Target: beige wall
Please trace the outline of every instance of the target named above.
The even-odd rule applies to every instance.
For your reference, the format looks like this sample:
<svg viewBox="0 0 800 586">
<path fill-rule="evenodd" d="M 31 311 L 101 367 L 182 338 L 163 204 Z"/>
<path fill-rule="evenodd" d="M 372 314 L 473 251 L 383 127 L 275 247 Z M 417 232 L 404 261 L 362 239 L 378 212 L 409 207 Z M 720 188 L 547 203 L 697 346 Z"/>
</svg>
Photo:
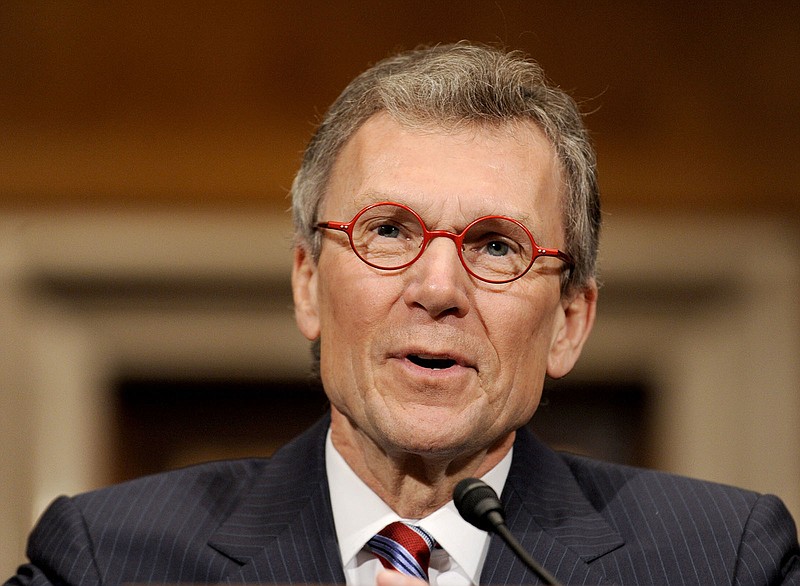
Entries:
<svg viewBox="0 0 800 586">
<path fill-rule="evenodd" d="M 4 483 L 0 484 L 0 570 L 8 574 L 21 559 L 24 539 L 34 519 L 55 495 L 75 493 L 108 483 L 113 469 L 108 447 L 113 431 L 113 376 L 120 371 L 168 376 L 185 373 L 304 379 L 308 366 L 307 344 L 295 329 L 288 302 L 289 228 L 286 216 L 184 212 L 97 212 L 0 214 L 0 308 L 2 426 L 0 432 Z M 614 215 L 607 223 L 602 260 L 604 281 L 598 325 L 574 376 L 592 380 L 612 380 L 634 375 L 649 383 L 654 408 L 646 434 L 654 467 L 779 494 L 796 514 L 800 514 L 800 393 L 799 340 L 800 310 L 794 300 L 800 275 L 800 237 L 784 222 L 768 219 L 757 222 L 715 217 L 697 218 Z M 262 283 L 274 289 L 264 300 L 233 305 L 224 297 L 173 299 L 167 304 L 136 296 L 137 284 L 155 283 L 178 291 L 185 282 L 219 282 L 221 292 L 240 283 Z M 130 283 L 132 293 L 121 295 L 113 283 Z"/>
</svg>

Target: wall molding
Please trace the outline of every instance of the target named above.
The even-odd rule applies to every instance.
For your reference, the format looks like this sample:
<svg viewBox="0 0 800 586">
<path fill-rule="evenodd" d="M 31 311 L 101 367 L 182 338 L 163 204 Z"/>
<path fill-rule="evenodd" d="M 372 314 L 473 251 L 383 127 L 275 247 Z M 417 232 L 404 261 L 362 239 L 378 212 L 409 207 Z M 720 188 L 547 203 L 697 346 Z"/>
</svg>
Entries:
<svg viewBox="0 0 800 586">
<path fill-rule="evenodd" d="M 10 573 L 21 559 L 26 535 L 33 520 L 57 494 L 81 492 L 106 482 L 111 401 L 108 384 L 120 370 L 136 374 L 304 377 L 308 369 L 308 346 L 293 323 L 289 284 L 291 236 L 288 220 L 267 215 L 200 212 L 103 212 L 0 215 L 0 437 L 4 478 L 14 479 L 0 487 L 0 569 Z M 774 219 L 613 216 L 607 218 L 601 258 L 603 281 L 598 323 L 574 375 L 595 380 L 636 374 L 651 382 L 655 407 L 652 434 L 656 467 L 781 495 L 795 515 L 800 515 L 800 363 L 800 308 L 795 299 L 800 276 L 800 242 L 790 225 Z"/>
</svg>

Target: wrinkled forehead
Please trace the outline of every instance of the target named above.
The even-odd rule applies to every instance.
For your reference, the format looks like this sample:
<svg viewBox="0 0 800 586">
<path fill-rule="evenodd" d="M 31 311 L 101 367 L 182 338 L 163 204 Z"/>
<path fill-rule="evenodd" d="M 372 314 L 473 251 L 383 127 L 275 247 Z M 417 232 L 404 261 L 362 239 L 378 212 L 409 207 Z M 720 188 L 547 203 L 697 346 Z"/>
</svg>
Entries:
<svg viewBox="0 0 800 586">
<path fill-rule="evenodd" d="M 453 205 L 458 196 L 483 196 L 470 198 L 470 209 L 464 212 L 473 219 L 479 215 L 507 215 L 526 222 L 550 195 L 542 192 L 555 192 L 554 200 L 560 211 L 564 191 L 563 172 L 554 147 L 536 123 L 530 120 L 513 120 L 506 122 L 471 123 L 463 125 L 427 123 L 409 124 L 407 120 L 399 121 L 384 111 L 371 117 L 354 133 L 340 151 L 333 165 L 319 214 L 352 214 L 364 207 L 382 200 L 398 201 L 415 208 Z"/>
</svg>

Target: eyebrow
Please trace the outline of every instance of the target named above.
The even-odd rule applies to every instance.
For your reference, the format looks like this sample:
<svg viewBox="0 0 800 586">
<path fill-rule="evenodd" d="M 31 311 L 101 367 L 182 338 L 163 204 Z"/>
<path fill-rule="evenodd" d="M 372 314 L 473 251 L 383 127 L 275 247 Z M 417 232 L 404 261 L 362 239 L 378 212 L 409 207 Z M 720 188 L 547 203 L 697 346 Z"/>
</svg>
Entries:
<svg viewBox="0 0 800 586">
<path fill-rule="evenodd" d="M 353 215 L 365 207 L 374 203 L 383 202 L 392 202 L 405 205 L 412 209 L 422 216 L 418 209 L 401 193 L 392 194 L 379 192 L 366 192 L 357 196 L 353 199 L 356 209 Z M 544 241 L 539 230 L 532 225 L 532 216 L 528 213 L 507 213 L 497 210 L 487 210 L 473 216 L 466 221 L 465 225 L 481 217 L 496 215 L 512 218 L 522 223 L 530 232 L 537 244 Z M 428 226 L 429 229 L 437 229 L 436 227 L 432 227 Z M 487 197 L 485 200 L 492 199 Z"/>
</svg>

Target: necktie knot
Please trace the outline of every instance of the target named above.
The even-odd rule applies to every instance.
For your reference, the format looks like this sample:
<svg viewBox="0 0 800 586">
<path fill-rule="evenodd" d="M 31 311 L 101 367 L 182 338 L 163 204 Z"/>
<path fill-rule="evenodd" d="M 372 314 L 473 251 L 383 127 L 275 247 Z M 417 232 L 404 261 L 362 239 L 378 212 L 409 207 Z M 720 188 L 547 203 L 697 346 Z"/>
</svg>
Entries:
<svg viewBox="0 0 800 586">
<path fill-rule="evenodd" d="M 367 546 L 379 559 L 384 567 L 427 581 L 431 549 L 435 546 L 435 541 L 429 533 L 420 527 L 403 523 L 398 521 L 390 524 L 368 541 Z"/>
</svg>

